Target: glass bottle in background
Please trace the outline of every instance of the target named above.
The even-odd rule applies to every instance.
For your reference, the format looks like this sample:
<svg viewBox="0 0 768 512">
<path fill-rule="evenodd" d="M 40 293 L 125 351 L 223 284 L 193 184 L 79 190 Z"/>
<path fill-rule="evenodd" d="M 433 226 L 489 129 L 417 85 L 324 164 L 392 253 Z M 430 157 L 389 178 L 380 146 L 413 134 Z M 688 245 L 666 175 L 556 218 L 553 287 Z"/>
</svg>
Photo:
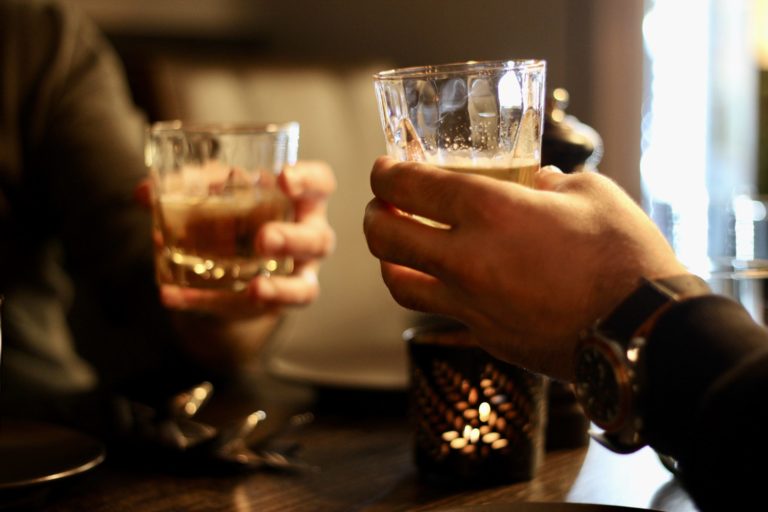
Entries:
<svg viewBox="0 0 768 512">
<path fill-rule="evenodd" d="M 566 173 L 582 171 L 595 171 L 603 156 L 603 141 L 599 134 L 591 127 L 579 121 L 575 116 L 568 114 L 566 110 L 570 101 L 570 96 L 567 90 L 563 88 L 555 88 L 548 97 L 542 142 L 541 166 L 554 165 Z"/>
<path fill-rule="evenodd" d="M 713 254 L 708 275 L 709 284 L 715 292 L 729 296 L 741 303 L 758 323 L 765 323 L 766 319 L 768 268 L 768 197 L 745 194 L 734 197 L 728 206 L 723 207 L 725 228 L 721 240 L 723 241 Z"/>
</svg>

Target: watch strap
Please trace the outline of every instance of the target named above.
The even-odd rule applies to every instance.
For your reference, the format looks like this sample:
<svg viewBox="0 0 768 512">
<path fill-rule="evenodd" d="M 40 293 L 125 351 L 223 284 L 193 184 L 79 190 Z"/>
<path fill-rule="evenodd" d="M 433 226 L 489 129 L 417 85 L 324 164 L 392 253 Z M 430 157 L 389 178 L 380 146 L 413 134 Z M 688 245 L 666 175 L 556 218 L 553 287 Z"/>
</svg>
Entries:
<svg viewBox="0 0 768 512">
<path fill-rule="evenodd" d="M 620 304 L 600 325 L 600 331 L 626 348 L 641 328 L 645 327 L 644 331 L 650 331 L 656 320 L 665 309 L 672 304 L 694 296 L 710 293 L 710 288 L 704 280 L 694 274 L 684 274 L 661 279 L 650 280 L 644 279 L 640 287 Z"/>
</svg>

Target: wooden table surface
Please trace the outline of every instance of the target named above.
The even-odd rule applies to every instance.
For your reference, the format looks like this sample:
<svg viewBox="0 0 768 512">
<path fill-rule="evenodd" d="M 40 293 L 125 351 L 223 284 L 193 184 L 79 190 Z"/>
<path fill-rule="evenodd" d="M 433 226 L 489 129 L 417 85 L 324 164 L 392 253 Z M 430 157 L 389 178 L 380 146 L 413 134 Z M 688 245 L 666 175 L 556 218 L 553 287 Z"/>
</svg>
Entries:
<svg viewBox="0 0 768 512">
<path fill-rule="evenodd" d="M 299 457 L 317 469 L 293 473 L 269 472 L 182 475 L 150 465 L 137 468 L 108 461 L 95 469 L 56 488 L 47 495 L 39 508 L 50 512 L 81 511 L 95 512 L 246 511 L 416 511 L 441 510 L 492 503 L 499 504 L 522 501 L 581 502 L 630 506 L 674 512 L 696 511 L 689 499 L 649 448 L 629 456 L 616 455 L 593 443 L 589 447 L 549 452 L 535 479 L 530 481 L 479 489 L 446 488 L 429 484 L 420 479 L 412 461 L 411 430 L 406 417 L 398 414 L 377 415 L 374 411 L 349 409 L 355 412 L 342 413 L 337 410 L 317 410 L 313 423 L 284 436 L 281 440 L 299 442 Z"/>
</svg>

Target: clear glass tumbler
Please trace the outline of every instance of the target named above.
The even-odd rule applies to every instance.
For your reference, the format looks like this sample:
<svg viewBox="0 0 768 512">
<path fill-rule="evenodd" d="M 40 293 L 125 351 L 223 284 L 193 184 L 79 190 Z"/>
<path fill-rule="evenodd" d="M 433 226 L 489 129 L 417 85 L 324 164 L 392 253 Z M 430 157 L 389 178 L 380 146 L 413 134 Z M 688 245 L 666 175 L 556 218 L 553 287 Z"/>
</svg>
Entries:
<svg viewBox="0 0 768 512">
<path fill-rule="evenodd" d="M 215 124 L 193 125 L 174 121 L 157 123 L 148 128 L 146 146 L 146 163 L 150 171 L 154 191 L 153 208 L 156 231 L 161 237 L 157 254 L 157 273 L 159 282 L 186 287 L 241 291 L 256 275 L 287 274 L 292 271 L 292 261 L 288 258 L 276 259 L 259 254 L 255 244 L 255 235 L 265 222 L 290 220 L 293 216 L 291 204 L 278 185 L 278 175 L 288 166 L 296 164 L 300 126 L 296 123 L 255 125 L 229 125 Z"/>
</svg>

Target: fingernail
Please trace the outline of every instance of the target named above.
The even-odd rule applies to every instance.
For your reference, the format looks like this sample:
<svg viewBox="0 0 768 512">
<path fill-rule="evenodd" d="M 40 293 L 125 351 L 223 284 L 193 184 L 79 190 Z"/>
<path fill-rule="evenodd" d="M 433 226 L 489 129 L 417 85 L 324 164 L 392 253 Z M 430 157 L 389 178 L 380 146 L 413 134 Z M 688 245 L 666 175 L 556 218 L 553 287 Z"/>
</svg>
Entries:
<svg viewBox="0 0 768 512">
<path fill-rule="evenodd" d="M 312 284 L 318 284 L 319 282 L 317 271 L 309 268 L 305 268 L 301 273 L 301 275 L 307 283 Z"/>
<path fill-rule="evenodd" d="M 273 299 L 276 295 L 276 289 L 274 283 L 267 277 L 259 277 L 257 280 L 257 298 L 263 300 L 269 300 Z"/>
<path fill-rule="evenodd" d="M 182 293 L 181 294 L 177 287 L 170 285 L 162 285 L 160 288 L 161 303 L 165 306 L 171 309 L 177 309 L 182 310 L 187 308 L 187 304 Z"/>
<path fill-rule="evenodd" d="M 551 174 L 555 173 L 558 174 L 562 174 L 562 171 L 557 167 L 553 165 L 548 165 L 546 166 L 541 168 L 539 172 L 542 173 Z"/>
<path fill-rule="evenodd" d="M 264 231 L 262 242 L 263 247 L 262 248 L 265 253 L 276 253 L 283 249 L 285 245 L 285 238 L 283 234 L 277 230 L 273 229 Z"/>
<path fill-rule="evenodd" d="M 296 166 L 291 166 L 284 169 L 283 173 L 284 172 L 289 195 L 293 197 L 300 196 L 303 192 L 303 184 L 301 179 L 300 172 Z"/>
</svg>

